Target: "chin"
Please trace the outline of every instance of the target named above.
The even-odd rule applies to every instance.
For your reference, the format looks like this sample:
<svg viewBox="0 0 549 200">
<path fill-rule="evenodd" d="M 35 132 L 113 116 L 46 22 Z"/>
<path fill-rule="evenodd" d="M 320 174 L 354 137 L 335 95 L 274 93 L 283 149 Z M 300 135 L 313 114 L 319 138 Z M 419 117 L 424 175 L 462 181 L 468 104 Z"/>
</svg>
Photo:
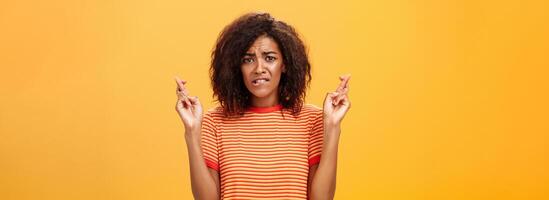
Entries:
<svg viewBox="0 0 549 200">
<path fill-rule="evenodd" d="M 271 92 L 271 91 L 264 89 L 261 89 L 257 90 L 251 91 L 251 94 L 256 97 L 259 98 L 264 98 L 268 96 Z"/>
</svg>

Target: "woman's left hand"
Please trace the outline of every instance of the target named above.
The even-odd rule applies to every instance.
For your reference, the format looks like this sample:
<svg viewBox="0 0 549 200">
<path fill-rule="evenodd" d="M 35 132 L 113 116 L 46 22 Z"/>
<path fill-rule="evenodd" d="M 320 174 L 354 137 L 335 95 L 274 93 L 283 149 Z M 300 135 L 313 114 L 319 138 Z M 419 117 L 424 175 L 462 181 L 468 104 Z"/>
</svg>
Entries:
<svg viewBox="0 0 549 200">
<path fill-rule="evenodd" d="M 339 77 L 341 81 L 336 91 L 328 93 L 324 101 L 323 111 L 324 113 L 324 124 L 328 126 L 339 126 L 342 120 L 349 109 L 351 104 L 350 103 L 348 95 L 349 89 L 349 83 L 350 75 L 345 75 Z"/>
</svg>

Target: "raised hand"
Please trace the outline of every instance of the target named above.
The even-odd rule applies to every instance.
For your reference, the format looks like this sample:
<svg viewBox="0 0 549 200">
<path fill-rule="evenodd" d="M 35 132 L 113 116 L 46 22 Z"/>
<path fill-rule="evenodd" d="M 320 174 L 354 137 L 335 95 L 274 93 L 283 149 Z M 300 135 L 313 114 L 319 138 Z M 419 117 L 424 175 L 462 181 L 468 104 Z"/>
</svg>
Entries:
<svg viewBox="0 0 549 200">
<path fill-rule="evenodd" d="M 181 119 L 184 124 L 186 131 L 186 133 L 196 132 L 200 133 L 200 128 L 201 126 L 203 109 L 198 97 L 194 96 L 189 96 L 189 92 L 185 87 L 186 81 L 182 80 L 175 76 L 175 80 L 177 84 L 176 92 L 178 99 L 176 103 L 176 109 Z"/>
<path fill-rule="evenodd" d="M 348 95 L 349 89 L 349 85 L 350 75 L 339 76 L 339 78 L 341 81 L 339 85 L 336 90 L 336 91 L 328 93 L 324 101 L 323 111 L 324 113 L 324 121 L 325 125 L 334 126 L 339 126 L 342 120 L 350 107 L 350 103 Z"/>
</svg>

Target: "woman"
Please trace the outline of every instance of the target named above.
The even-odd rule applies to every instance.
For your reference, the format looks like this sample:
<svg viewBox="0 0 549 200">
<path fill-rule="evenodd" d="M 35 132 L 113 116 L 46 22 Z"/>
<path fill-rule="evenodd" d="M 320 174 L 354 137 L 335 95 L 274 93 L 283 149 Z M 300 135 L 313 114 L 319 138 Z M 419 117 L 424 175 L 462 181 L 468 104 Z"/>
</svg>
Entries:
<svg viewBox="0 0 549 200">
<path fill-rule="evenodd" d="M 350 102 L 347 94 L 349 90 L 349 76 L 340 77 L 341 82 L 336 91 L 328 93 L 325 99 L 323 109 L 303 103 L 307 87 L 311 79 L 310 66 L 304 45 L 293 28 L 284 22 L 273 19 L 268 13 L 250 13 L 240 17 L 225 28 L 220 35 L 212 55 L 210 73 L 214 96 L 220 105 L 204 113 L 198 97 L 190 95 L 185 87 L 186 81 L 176 78 L 178 99 L 176 105 L 176 109 L 185 127 L 185 135 L 189 156 L 192 192 L 196 199 L 256 199 L 260 198 L 323 199 L 333 199 L 335 191 L 337 155 L 341 121 L 350 107 Z"/>
</svg>

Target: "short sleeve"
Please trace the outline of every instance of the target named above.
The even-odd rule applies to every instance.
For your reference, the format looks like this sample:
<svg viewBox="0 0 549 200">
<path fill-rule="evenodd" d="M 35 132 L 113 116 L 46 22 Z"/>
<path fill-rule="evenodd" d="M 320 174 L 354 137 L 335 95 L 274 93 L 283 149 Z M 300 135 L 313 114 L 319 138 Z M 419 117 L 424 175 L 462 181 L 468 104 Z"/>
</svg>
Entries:
<svg viewBox="0 0 549 200">
<path fill-rule="evenodd" d="M 211 168 L 219 172 L 218 153 L 218 146 L 217 133 L 215 123 L 211 113 L 207 111 L 203 118 L 201 132 L 201 145 L 204 159 L 206 163 L 207 167 Z"/>
<path fill-rule="evenodd" d="M 319 163 L 321 155 L 323 143 L 324 128 L 323 125 L 323 114 L 322 110 L 319 110 L 312 116 L 310 136 L 309 137 L 308 156 L 308 160 L 309 166 L 312 166 Z"/>
</svg>

